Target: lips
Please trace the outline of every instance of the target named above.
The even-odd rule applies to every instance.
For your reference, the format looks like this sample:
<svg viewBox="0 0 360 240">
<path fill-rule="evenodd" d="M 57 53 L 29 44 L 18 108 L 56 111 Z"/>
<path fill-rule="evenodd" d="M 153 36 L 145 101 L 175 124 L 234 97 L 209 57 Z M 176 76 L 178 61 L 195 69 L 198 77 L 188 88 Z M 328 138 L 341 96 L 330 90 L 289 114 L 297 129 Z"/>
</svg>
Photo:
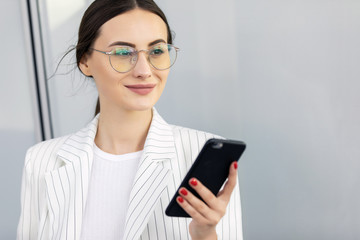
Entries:
<svg viewBox="0 0 360 240">
<path fill-rule="evenodd" d="M 155 88 L 156 84 L 137 84 L 133 85 L 126 85 L 124 86 L 133 92 L 136 93 L 140 95 L 145 95 L 149 93 Z"/>
</svg>

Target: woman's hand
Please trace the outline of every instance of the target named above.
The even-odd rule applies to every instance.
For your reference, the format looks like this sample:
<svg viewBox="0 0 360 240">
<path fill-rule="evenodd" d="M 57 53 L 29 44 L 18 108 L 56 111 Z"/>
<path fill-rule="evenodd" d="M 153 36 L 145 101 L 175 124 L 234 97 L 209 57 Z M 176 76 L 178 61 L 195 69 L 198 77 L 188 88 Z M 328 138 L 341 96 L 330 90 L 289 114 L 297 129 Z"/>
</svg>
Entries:
<svg viewBox="0 0 360 240">
<path fill-rule="evenodd" d="M 189 183 L 206 203 L 206 204 L 195 196 L 185 188 L 181 188 L 179 191 L 180 196 L 176 199 L 178 203 L 192 218 L 189 228 L 190 234 L 193 240 L 200 239 L 204 240 L 217 239 L 216 230 L 216 226 L 226 212 L 226 208 L 230 200 L 231 194 L 236 184 L 237 172 L 237 162 L 233 162 L 230 167 L 228 179 L 223 189 L 216 196 L 198 180 L 194 178 L 191 179 Z"/>
</svg>

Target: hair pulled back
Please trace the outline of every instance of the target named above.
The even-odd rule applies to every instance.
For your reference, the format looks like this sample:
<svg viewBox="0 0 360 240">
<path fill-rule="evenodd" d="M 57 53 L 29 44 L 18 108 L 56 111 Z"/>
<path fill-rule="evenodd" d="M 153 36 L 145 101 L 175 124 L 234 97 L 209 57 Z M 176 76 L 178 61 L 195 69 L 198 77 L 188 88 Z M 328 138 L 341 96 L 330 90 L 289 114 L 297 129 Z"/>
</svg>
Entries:
<svg viewBox="0 0 360 240">
<path fill-rule="evenodd" d="M 151 12 L 157 15 L 165 22 L 167 29 L 167 42 L 172 45 L 172 37 L 170 28 L 165 15 L 155 2 L 152 0 L 95 0 L 87 9 L 84 14 L 81 21 L 78 33 L 78 41 L 76 47 L 76 58 L 77 66 L 81 72 L 79 65 L 82 58 L 89 50 L 89 49 L 97 38 L 99 34 L 99 31 L 102 25 L 111 19 L 121 14 L 137 8 Z M 96 108 L 95 115 L 100 111 L 99 99 L 98 99 Z"/>
</svg>

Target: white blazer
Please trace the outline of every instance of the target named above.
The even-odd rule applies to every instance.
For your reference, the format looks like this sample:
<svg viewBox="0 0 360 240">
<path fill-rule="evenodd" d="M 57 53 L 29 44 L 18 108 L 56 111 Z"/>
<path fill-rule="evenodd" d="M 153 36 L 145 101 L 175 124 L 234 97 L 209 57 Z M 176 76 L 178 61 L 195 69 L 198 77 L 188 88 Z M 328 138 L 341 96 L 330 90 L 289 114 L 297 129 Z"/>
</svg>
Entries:
<svg viewBox="0 0 360 240">
<path fill-rule="evenodd" d="M 21 197 L 21 214 L 18 227 L 17 240 L 31 240 L 56 239 L 76 240 L 80 239 L 80 234 L 87 196 L 92 165 L 94 139 L 96 134 L 99 114 L 87 126 L 74 134 L 42 142 L 32 147 L 27 151 L 23 174 Z M 153 108 L 153 119 L 145 143 L 144 149 L 131 191 L 123 240 L 190 239 L 188 228 L 191 218 L 185 218 L 167 217 L 164 212 L 169 202 L 206 140 L 215 136 L 211 134 L 182 127 L 167 124 L 160 116 Z M 217 226 L 218 239 L 235 240 L 242 240 L 242 225 L 239 187 L 237 186 L 232 195 L 226 214 Z"/>
</svg>

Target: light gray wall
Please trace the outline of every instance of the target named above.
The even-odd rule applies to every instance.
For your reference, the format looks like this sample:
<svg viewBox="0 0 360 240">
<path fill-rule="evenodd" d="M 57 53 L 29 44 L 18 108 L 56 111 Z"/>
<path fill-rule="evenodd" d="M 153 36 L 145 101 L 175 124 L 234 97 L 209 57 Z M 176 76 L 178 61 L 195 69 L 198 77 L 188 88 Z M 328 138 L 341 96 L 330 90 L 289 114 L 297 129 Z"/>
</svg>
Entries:
<svg viewBox="0 0 360 240">
<path fill-rule="evenodd" d="M 265 239 L 268 235 L 275 239 L 360 239 L 360 194 L 358 190 L 360 185 L 360 94 L 360 1 L 237 1 L 238 42 L 242 46 L 238 53 L 241 76 L 241 106 L 239 110 L 243 116 L 240 123 L 244 137 L 249 145 L 243 171 L 245 184 L 243 190 L 244 216 L 249 216 L 245 222 L 245 234 L 253 239 Z"/>
<path fill-rule="evenodd" d="M 40 136 L 37 113 L 37 109 L 34 104 L 35 100 L 33 83 L 34 79 L 30 49 L 30 43 L 29 32 L 25 30 L 26 20 L 23 10 L 23 6 L 20 1 L 6 0 L 0 0 L 0 30 L 1 34 L 0 43 L 1 47 L 0 68 L 1 77 L 0 84 L 0 182 L 0 189 L 1 193 L 0 202 L 0 239 L 15 239 L 15 235 L 20 212 L 20 188 L 22 171 L 26 149 L 40 140 Z"/>
<path fill-rule="evenodd" d="M 360 139 L 360 97 L 358 93 L 360 89 L 360 2 L 349 0 L 313 1 L 277 0 L 254 0 L 192 1 L 188 0 L 174 1 L 158 0 L 176 34 L 175 45 L 181 48 L 180 56 L 169 77 L 167 88 L 156 107 L 168 122 L 217 133 L 226 137 L 244 140 L 249 146 L 241 161 L 239 171 L 242 198 L 244 237 L 250 240 L 273 239 L 279 240 L 298 239 L 360 239 L 360 209 L 358 205 L 360 198 L 358 191 L 360 183 L 360 149 L 357 145 Z M 79 129 L 91 119 L 96 95 L 92 86 L 76 92 L 80 78 L 77 74 L 65 76 L 57 76 L 49 81 L 51 105 L 56 137 Z M 60 14 L 49 14 L 49 5 L 42 7 L 43 27 L 48 73 L 55 68 L 56 61 L 66 50 L 68 45 L 76 42 L 76 31 L 81 14 L 87 3 L 79 0 L 75 11 L 68 11 L 66 19 L 59 9 L 71 9 L 75 1 L 61 1 L 64 7 L 54 6 Z"/>
</svg>

